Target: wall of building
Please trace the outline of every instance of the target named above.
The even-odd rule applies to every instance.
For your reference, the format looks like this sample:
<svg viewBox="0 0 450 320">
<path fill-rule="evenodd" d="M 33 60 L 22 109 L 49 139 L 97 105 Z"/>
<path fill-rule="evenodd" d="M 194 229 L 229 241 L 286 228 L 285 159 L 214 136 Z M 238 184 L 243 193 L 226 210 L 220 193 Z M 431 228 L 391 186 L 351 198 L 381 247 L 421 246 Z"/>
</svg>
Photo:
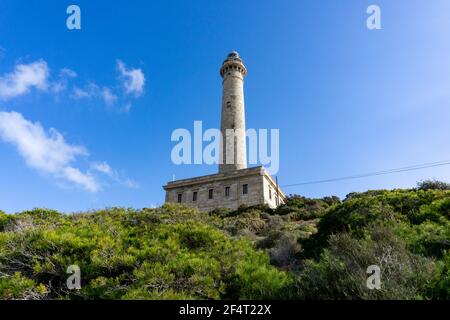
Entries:
<svg viewBox="0 0 450 320">
<path fill-rule="evenodd" d="M 282 204 L 285 197 L 281 190 L 277 198 L 277 187 L 274 181 L 265 171 L 258 168 L 251 168 L 242 170 L 230 175 L 219 174 L 183 180 L 178 182 L 174 182 L 176 186 L 169 184 L 166 187 L 166 202 L 178 203 L 178 194 L 182 195 L 182 204 L 195 207 L 203 211 L 210 211 L 217 208 L 228 208 L 232 210 L 236 210 L 242 205 L 248 206 L 266 204 L 271 208 L 275 208 L 280 204 Z M 244 183 L 248 185 L 248 193 L 244 195 L 243 190 Z M 209 200 L 209 190 L 213 189 L 213 198 Z M 196 201 L 192 200 L 194 192 L 198 192 Z M 230 188 L 229 196 L 226 195 L 226 187 Z"/>
<path fill-rule="evenodd" d="M 263 185 L 264 201 L 265 204 L 272 208 L 276 208 L 279 205 L 284 203 L 284 194 L 281 193 L 277 195 L 277 187 L 273 180 L 268 177 L 269 176 L 264 175 Z"/>
<path fill-rule="evenodd" d="M 196 207 L 203 211 L 210 211 L 216 208 L 227 208 L 235 210 L 241 205 L 248 206 L 262 204 L 265 202 L 264 195 L 264 177 L 260 175 L 254 175 L 217 181 L 212 181 L 192 186 L 175 188 L 171 189 L 166 192 L 166 202 L 178 203 L 178 194 L 182 194 L 182 203 L 191 206 Z M 248 194 L 243 194 L 243 185 L 248 184 Z M 230 187 L 230 195 L 226 196 L 225 191 L 226 187 Z M 208 198 L 210 189 L 213 189 L 213 199 Z M 197 201 L 193 201 L 193 193 L 197 191 Z"/>
</svg>

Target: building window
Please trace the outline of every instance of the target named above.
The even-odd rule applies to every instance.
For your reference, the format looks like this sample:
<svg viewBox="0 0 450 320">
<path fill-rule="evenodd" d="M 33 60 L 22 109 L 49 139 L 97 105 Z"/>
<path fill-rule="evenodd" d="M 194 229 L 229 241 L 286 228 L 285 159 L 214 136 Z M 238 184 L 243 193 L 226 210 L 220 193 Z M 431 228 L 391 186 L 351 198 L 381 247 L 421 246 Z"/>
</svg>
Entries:
<svg viewBox="0 0 450 320">
<path fill-rule="evenodd" d="M 272 197 L 272 191 L 269 187 L 269 198 L 271 201 Z"/>
<path fill-rule="evenodd" d="M 197 201 L 197 192 L 195 191 L 193 192 L 193 196 L 192 200 L 193 202 Z"/>
<path fill-rule="evenodd" d="M 243 184 L 243 194 L 248 194 L 248 184 Z"/>
<path fill-rule="evenodd" d="M 225 197 L 229 197 L 230 195 L 230 187 L 225 187 Z"/>
<path fill-rule="evenodd" d="M 209 189 L 208 199 L 209 197 L 209 199 L 213 199 L 213 189 Z"/>
<path fill-rule="evenodd" d="M 177 199 L 178 203 L 180 203 L 182 202 L 182 195 L 180 192 L 178 195 L 178 201 Z"/>
</svg>

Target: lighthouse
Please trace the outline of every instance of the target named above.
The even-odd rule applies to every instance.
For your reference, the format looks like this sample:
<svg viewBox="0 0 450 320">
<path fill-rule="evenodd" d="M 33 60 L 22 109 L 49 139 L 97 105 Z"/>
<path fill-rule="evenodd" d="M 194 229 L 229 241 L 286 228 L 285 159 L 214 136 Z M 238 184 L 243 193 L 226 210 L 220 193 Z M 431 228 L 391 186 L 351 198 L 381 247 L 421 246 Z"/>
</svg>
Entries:
<svg viewBox="0 0 450 320">
<path fill-rule="evenodd" d="M 219 173 L 224 173 L 247 168 L 246 145 L 245 105 L 244 100 L 244 78 L 247 72 L 242 60 L 236 51 L 232 51 L 227 57 L 220 68 L 220 74 L 222 78 L 222 98 L 221 121 L 221 128 L 222 138 L 220 160 L 219 169 Z"/>
<path fill-rule="evenodd" d="M 220 125 L 222 135 L 219 159 L 219 173 L 168 182 L 163 188 L 166 192 L 165 203 L 178 203 L 188 206 L 195 207 L 202 211 L 211 211 L 218 208 L 224 208 L 235 210 L 242 206 L 266 205 L 273 208 L 285 202 L 286 197 L 274 180 L 262 166 L 247 168 L 246 139 L 246 127 L 244 93 L 244 81 L 247 71 L 242 59 L 237 51 L 231 51 L 226 57 L 220 68 L 220 74 L 222 81 L 221 121 Z"/>
</svg>

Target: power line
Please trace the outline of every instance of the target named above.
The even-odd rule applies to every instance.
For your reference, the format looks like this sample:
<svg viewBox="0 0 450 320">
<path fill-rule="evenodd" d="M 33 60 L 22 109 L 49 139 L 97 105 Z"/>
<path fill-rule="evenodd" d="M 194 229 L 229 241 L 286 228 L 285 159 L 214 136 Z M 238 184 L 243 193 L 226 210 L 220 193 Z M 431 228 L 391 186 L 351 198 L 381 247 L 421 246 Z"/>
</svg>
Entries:
<svg viewBox="0 0 450 320">
<path fill-rule="evenodd" d="M 428 168 L 441 166 L 450 165 L 450 160 L 439 161 L 435 162 L 420 164 L 404 167 L 374 172 L 355 175 L 346 176 L 334 178 L 320 180 L 316 180 L 285 185 L 280 186 L 283 188 L 306 185 L 317 184 L 331 182 L 361 178 L 374 176 L 385 175 L 395 173 L 411 171 L 424 169 Z"/>
</svg>

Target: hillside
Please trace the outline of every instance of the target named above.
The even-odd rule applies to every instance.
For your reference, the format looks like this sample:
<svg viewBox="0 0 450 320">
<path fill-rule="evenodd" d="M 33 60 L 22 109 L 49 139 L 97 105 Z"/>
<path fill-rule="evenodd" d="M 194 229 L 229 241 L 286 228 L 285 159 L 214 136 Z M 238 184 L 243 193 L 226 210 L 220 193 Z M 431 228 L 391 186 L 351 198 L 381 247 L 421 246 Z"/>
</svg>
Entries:
<svg viewBox="0 0 450 320">
<path fill-rule="evenodd" d="M 36 209 L 12 215 L 0 212 L 0 298 L 7 299 L 450 299 L 450 188 L 446 184 L 427 182 L 415 189 L 403 190 L 381 190 L 350 194 L 342 201 L 336 197 L 310 199 L 299 196 L 290 196 L 287 204 L 274 210 L 262 207 L 242 208 L 237 211 L 218 210 L 208 214 L 177 205 L 165 205 L 159 208 L 138 210 L 121 208 L 115 208 L 68 215 L 45 209 Z M 366 267 L 376 264 L 382 269 L 381 290 L 369 290 L 366 286 Z M 81 290 L 69 290 L 66 285 L 67 269 L 71 265 L 78 265 L 81 271 Z"/>
</svg>

